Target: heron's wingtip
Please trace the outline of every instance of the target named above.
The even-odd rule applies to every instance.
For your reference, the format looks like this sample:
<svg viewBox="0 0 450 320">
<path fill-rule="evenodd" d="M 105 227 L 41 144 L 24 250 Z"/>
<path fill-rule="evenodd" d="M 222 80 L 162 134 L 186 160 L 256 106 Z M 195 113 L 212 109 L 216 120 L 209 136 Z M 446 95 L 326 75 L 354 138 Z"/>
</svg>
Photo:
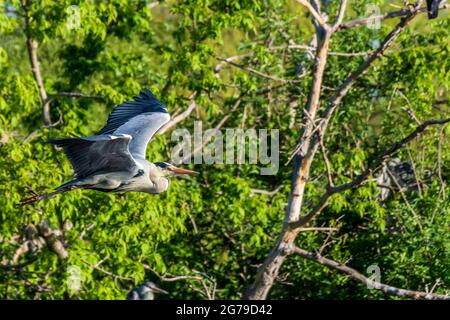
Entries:
<svg viewBox="0 0 450 320">
<path fill-rule="evenodd" d="M 141 90 L 140 95 L 143 96 L 144 96 L 148 98 L 155 98 L 155 99 L 157 98 L 155 94 L 147 87 L 145 87 Z"/>
</svg>

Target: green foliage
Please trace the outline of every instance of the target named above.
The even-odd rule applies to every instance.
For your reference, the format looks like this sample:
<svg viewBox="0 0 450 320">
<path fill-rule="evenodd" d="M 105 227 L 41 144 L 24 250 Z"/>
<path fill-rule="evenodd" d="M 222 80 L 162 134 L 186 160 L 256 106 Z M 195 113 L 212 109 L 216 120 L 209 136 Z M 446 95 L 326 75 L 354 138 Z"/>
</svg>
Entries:
<svg viewBox="0 0 450 320">
<path fill-rule="evenodd" d="M 166 1 L 150 9 L 150 1 L 133 0 L 95 1 L 32 1 L 27 14 L 32 17 L 29 27 L 25 28 L 24 10 L 17 1 L 0 1 L 0 298 L 43 299 L 77 298 L 84 299 L 123 299 L 130 288 L 148 279 L 158 279 L 157 274 L 166 276 L 181 275 L 200 276 L 217 286 L 216 298 L 237 299 L 254 278 L 258 266 L 267 255 L 281 229 L 291 181 L 291 165 L 285 165 L 297 142 L 314 61 L 302 50 L 284 48 L 291 40 L 298 44 L 309 44 L 314 33 L 309 19 L 294 1 L 222 0 Z M 258 165 L 195 165 L 200 176 L 190 179 L 173 179 L 168 192 L 153 196 L 138 193 L 113 195 L 92 191 L 74 191 L 24 208 L 16 205 L 29 189 L 42 193 L 70 179 L 72 171 L 64 154 L 46 143 L 46 139 L 71 135 L 90 135 L 100 128 L 115 105 L 133 96 L 144 86 L 151 88 L 172 112 L 185 110 L 190 95 L 196 92 L 197 112 L 178 126 L 192 129 L 194 118 L 202 119 L 204 128 L 216 126 L 227 114 L 231 115 L 224 127 L 271 128 L 280 130 L 280 170 L 275 176 L 260 176 Z M 335 195 L 327 208 L 316 220 L 318 226 L 338 227 L 324 253 L 335 260 L 345 262 L 364 273 L 372 263 L 381 267 L 383 282 L 400 287 L 422 290 L 440 280 L 435 292 L 444 292 L 450 283 L 449 258 L 450 190 L 445 182 L 450 176 L 449 126 L 445 130 L 431 129 L 399 153 L 397 157 L 413 163 L 422 189 L 396 193 L 384 203 L 379 201 L 379 187 L 372 180 L 358 189 Z M 363 171 L 376 155 L 413 130 L 416 124 L 407 114 L 411 110 L 418 119 L 441 118 L 448 112 L 450 22 L 447 16 L 430 22 L 422 16 L 401 36 L 399 40 L 352 88 L 333 118 L 325 139 L 335 183 L 345 183 Z M 270 298 L 359 299 L 389 298 L 322 266 L 298 257 L 288 258 L 281 271 L 287 278 L 275 285 Z M 25 253 L 15 262 L 26 264 L 19 270 L 6 269 L 25 240 L 26 227 L 48 221 L 52 228 L 63 230 L 62 238 L 70 256 L 62 263 L 46 245 L 34 253 Z M 48 93 L 79 92 L 102 97 L 98 99 L 55 97 L 51 103 L 52 119 L 64 118 L 63 125 L 50 129 L 42 126 L 40 95 L 30 68 L 26 46 L 26 35 L 36 38 L 44 85 Z M 392 28 L 392 21 L 387 21 L 376 31 L 363 27 L 342 31 L 332 39 L 330 51 L 335 52 L 366 52 L 372 50 L 371 40 L 383 38 Z M 325 104 L 345 77 L 363 61 L 364 56 L 330 55 L 325 74 L 322 98 Z M 326 190 L 325 164 L 318 155 L 312 166 L 303 212 L 310 210 Z M 205 298 L 202 285 L 195 280 L 158 283 L 170 293 L 168 298 Z M 147 156 L 152 161 L 168 161 L 171 146 L 170 133 L 156 138 L 150 145 Z M 327 233 L 302 232 L 297 240 L 299 246 L 312 251 L 318 250 L 327 238 Z M 80 270 L 83 285 L 78 293 L 70 289 L 68 269 L 74 266 Z M 346 19 L 365 16 L 365 5 L 370 1 L 352 1 Z M 68 8 L 71 4 L 79 7 L 81 20 L 79 28 L 70 28 Z M 236 61 L 237 67 L 225 63 L 217 73 L 218 59 L 250 52 L 254 53 Z M 323 7 L 332 20 L 337 10 L 337 2 Z M 243 101 L 234 114 L 229 111 L 240 94 Z M 273 190 L 279 188 L 273 195 L 255 193 L 254 189 Z M 264 75 L 293 81 L 287 82 L 274 80 Z M 297 78 L 299 67 L 306 73 Z"/>
</svg>

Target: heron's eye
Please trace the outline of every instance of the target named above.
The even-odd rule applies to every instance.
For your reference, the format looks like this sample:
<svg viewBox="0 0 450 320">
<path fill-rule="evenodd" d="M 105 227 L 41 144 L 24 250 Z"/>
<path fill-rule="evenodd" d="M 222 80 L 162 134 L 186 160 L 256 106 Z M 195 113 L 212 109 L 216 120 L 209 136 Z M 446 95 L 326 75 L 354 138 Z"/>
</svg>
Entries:
<svg viewBox="0 0 450 320">
<path fill-rule="evenodd" d="M 165 169 L 171 166 L 171 164 L 170 163 L 162 162 L 157 162 L 154 164 L 158 167 Z"/>
</svg>

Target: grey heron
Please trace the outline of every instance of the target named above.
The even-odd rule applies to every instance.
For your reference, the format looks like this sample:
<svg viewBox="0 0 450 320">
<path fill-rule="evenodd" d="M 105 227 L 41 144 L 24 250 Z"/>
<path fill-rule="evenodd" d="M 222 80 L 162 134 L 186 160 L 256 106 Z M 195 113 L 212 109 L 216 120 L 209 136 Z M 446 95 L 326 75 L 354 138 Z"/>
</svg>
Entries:
<svg viewBox="0 0 450 320">
<path fill-rule="evenodd" d="M 392 194 L 392 192 L 398 191 L 400 189 L 410 190 L 417 189 L 420 185 L 416 178 L 412 165 L 406 161 L 404 161 L 397 157 L 395 157 L 383 164 L 383 165 L 376 179 L 376 182 L 378 186 L 379 194 L 379 199 L 383 202 L 387 200 Z"/>
<path fill-rule="evenodd" d="M 162 162 L 151 163 L 145 159 L 147 144 L 159 129 L 171 119 L 167 109 L 150 90 L 145 89 L 132 101 L 128 101 L 116 106 L 109 116 L 106 124 L 97 135 L 71 138 L 49 139 L 50 143 L 62 148 L 73 167 L 75 174 L 74 179 L 61 185 L 53 192 L 45 194 L 35 194 L 31 197 L 21 200 L 21 205 L 35 202 L 57 194 L 77 189 L 91 189 L 106 192 L 127 192 L 134 191 L 155 194 L 162 193 L 169 187 L 170 181 L 168 177 L 173 175 L 192 174 L 197 172 L 176 167 L 170 163 Z"/>
<path fill-rule="evenodd" d="M 155 293 L 159 293 L 168 294 L 168 292 L 158 287 L 154 283 L 150 281 L 146 281 L 145 283 L 140 286 L 131 290 L 127 295 L 126 298 L 128 300 L 154 300 Z"/>
<path fill-rule="evenodd" d="M 441 0 L 427 0 L 427 8 L 428 18 L 430 19 L 434 19 L 438 17 L 438 13 L 439 7 Z"/>
</svg>

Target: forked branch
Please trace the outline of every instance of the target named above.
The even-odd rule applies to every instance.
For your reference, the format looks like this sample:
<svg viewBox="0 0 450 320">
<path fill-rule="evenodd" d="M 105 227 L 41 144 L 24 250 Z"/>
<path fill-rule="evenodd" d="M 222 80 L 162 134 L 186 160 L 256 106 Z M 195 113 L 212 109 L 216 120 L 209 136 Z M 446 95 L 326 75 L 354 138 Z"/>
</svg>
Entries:
<svg viewBox="0 0 450 320">
<path fill-rule="evenodd" d="M 450 299 L 450 296 L 446 295 L 427 292 L 416 291 L 399 288 L 371 280 L 356 270 L 345 265 L 322 256 L 320 254 L 309 252 L 303 249 L 294 246 L 292 253 L 325 266 L 343 273 L 351 278 L 364 284 L 369 285 L 373 288 L 381 291 L 387 294 L 408 298 L 415 299 L 438 300 L 446 300 Z"/>
<path fill-rule="evenodd" d="M 297 221 L 290 224 L 290 229 L 296 229 L 303 226 L 309 222 L 327 206 L 329 200 L 334 194 L 344 192 L 344 191 L 358 187 L 364 183 L 375 171 L 377 171 L 384 162 L 394 155 L 408 143 L 419 136 L 422 133 L 430 126 L 435 125 L 443 125 L 450 122 L 450 118 L 446 118 L 444 119 L 434 119 L 423 122 L 421 125 L 417 126 L 415 130 L 407 136 L 395 143 L 387 150 L 375 157 L 372 162 L 364 172 L 357 176 L 352 181 L 336 186 L 330 187 L 324 196 L 319 200 L 318 205 L 311 210 L 307 215 L 302 217 Z"/>
<path fill-rule="evenodd" d="M 376 21 L 381 21 L 386 19 L 390 19 L 399 17 L 406 16 L 411 13 L 409 9 L 401 9 L 401 10 L 390 12 L 384 13 L 377 15 L 375 15 L 365 18 L 356 19 L 341 23 L 337 26 L 336 31 L 367 25 Z M 450 4 L 440 4 L 440 10 L 450 9 Z M 426 13 L 428 8 L 423 7 L 418 9 L 418 13 Z"/>
<path fill-rule="evenodd" d="M 325 194 L 313 210 L 305 216 L 300 217 L 305 189 L 308 179 L 311 164 L 320 145 L 320 135 L 324 134 L 333 113 L 347 93 L 352 85 L 385 51 L 395 40 L 408 24 L 420 11 L 421 0 L 414 5 L 409 7 L 405 16 L 389 35 L 385 38 L 380 47 L 365 60 L 362 65 L 348 76 L 328 104 L 318 123 L 317 115 L 320 104 L 320 97 L 322 86 L 322 81 L 327 58 L 329 54 L 328 48 L 329 42 L 335 30 L 327 25 L 318 28 L 316 23 L 316 35 L 318 39 L 313 76 L 307 104 L 305 108 L 307 117 L 304 118 L 303 129 L 299 143 L 300 147 L 295 151 L 292 185 L 283 228 L 275 245 L 259 269 L 254 282 L 245 293 L 244 298 L 251 299 L 265 299 L 269 291 L 277 277 L 280 269 L 302 226 L 303 226 L 326 207 L 329 199 L 334 194 L 358 186 L 363 183 L 390 154 L 395 152 L 429 126 L 439 122 L 443 123 L 448 120 L 431 120 L 419 126 L 415 132 L 395 145 L 384 154 L 374 160 L 368 170 L 349 183 L 338 186 L 330 186 Z M 344 18 L 346 1 L 342 1 L 336 22 Z M 305 5 L 305 1 L 297 1 Z"/>
<path fill-rule="evenodd" d="M 326 23 L 325 21 L 320 14 L 313 6 L 311 3 L 306 0 L 296 0 L 299 4 L 303 5 L 311 14 L 315 20 L 320 26 L 324 27 Z"/>
</svg>

